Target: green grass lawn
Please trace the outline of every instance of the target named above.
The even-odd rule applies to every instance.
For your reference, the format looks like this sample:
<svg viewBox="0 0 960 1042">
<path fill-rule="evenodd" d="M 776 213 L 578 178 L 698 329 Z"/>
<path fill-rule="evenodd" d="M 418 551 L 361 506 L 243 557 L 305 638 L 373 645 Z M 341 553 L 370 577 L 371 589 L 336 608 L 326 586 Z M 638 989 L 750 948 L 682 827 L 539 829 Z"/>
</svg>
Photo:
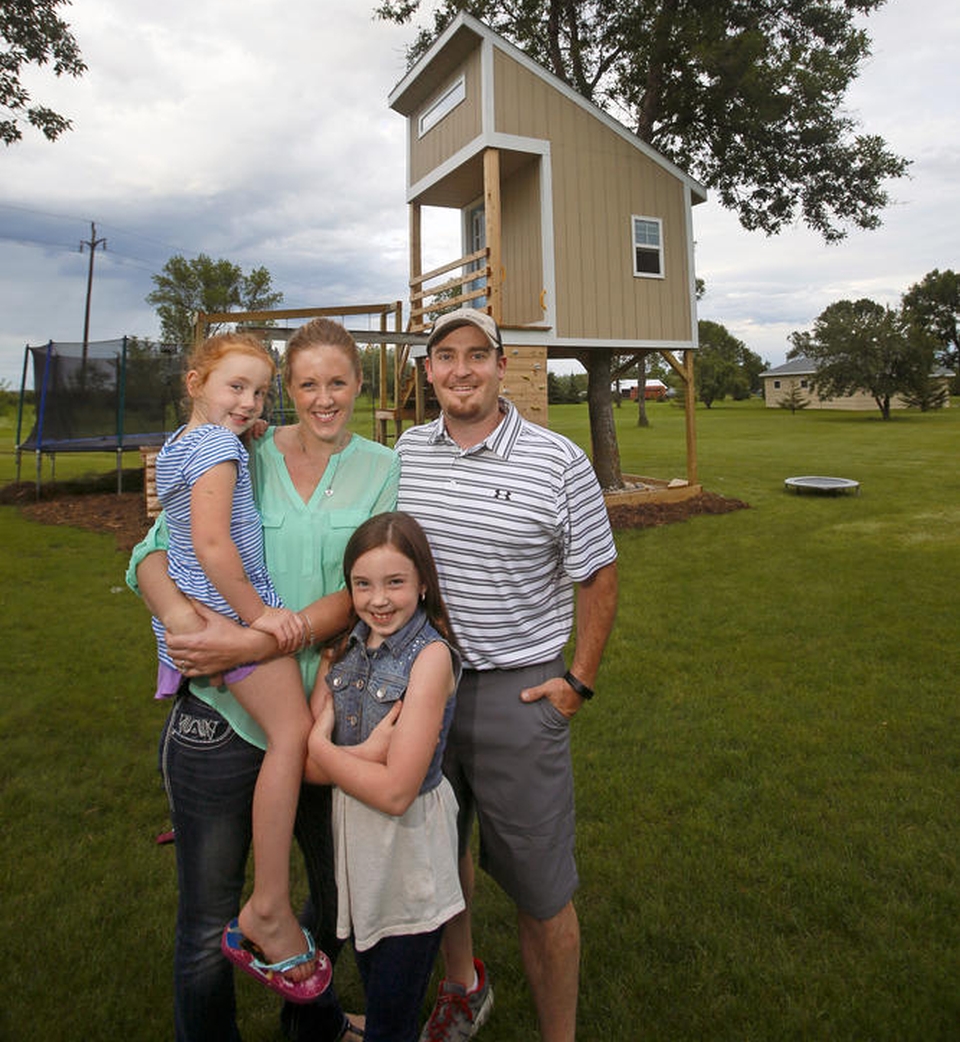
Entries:
<svg viewBox="0 0 960 1042">
<path fill-rule="evenodd" d="M 888 424 L 868 413 L 766 410 L 761 402 L 721 403 L 697 412 L 699 477 L 706 489 L 749 502 L 751 509 L 619 534 L 622 603 L 593 701 L 575 722 L 583 971 L 578 1038 L 593 1040 L 854 1040 L 922 1042 L 960 1038 L 960 773 L 960 710 L 957 698 L 960 633 L 960 402 L 933 414 L 899 413 Z M 11 507 L 0 508 L 4 680 L 0 711 L 3 900 L 0 922 L 8 953 L 0 1039 L 164 1040 L 170 1037 L 170 970 L 175 891 L 173 850 L 152 843 L 168 819 L 154 755 L 163 710 L 149 698 L 155 658 L 145 612 L 121 584 L 125 560 L 109 536 L 28 523 Z M 507 1042 L 537 1037 L 509 906 L 489 880 L 481 878 L 474 928 L 496 988 L 496 1010 L 481 1037 Z M 651 428 L 638 429 L 629 403 L 616 412 L 624 471 L 666 478 L 684 475 L 683 411 L 668 403 L 650 403 Z M 279 1038 L 271 996 L 243 979 L 238 986 L 246 1040 Z M 784 492 L 785 476 L 816 473 L 859 479 L 862 494 L 822 497 Z M 584 444 L 588 438 L 586 405 L 550 409 L 551 424 Z M 363 1002 L 348 956 L 337 973 L 349 1005 Z"/>
</svg>

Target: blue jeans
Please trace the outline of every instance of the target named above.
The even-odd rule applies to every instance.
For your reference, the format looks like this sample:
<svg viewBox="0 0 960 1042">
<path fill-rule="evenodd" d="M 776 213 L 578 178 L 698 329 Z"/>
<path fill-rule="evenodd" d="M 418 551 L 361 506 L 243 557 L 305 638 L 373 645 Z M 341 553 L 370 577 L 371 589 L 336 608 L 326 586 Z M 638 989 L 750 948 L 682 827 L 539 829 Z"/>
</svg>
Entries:
<svg viewBox="0 0 960 1042">
<path fill-rule="evenodd" d="M 387 937 L 366 951 L 354 953 L 364 987 L 366 1002 L 365 1042 L 414 1042 L 418 1039 L 420 1010 L 440 944 L 443 927 L 428 933 Z"/>
<path fill-rule="evenodd" d="M 252 832 L 251 816 L 253 792 L 264 753 L 240 738 L 217 712 L 190 694 L 176 698 L 163 730 L 160 745 L 160 768 L 170 805 L 177 857 L 178 895 L 174 966 L 174 1017 L 177 1042 L 239 1042 L 241 1036 L 236 1023 L 233 967 L 220 952 L 220 937 L 227 922 L 238 914 Z M 335 936 L 336 892 L 333 862 L 329 788 L 303 786 L 296 821 L 296 837 L 303 852 L 310 889 L 310 901 L 302 919 L 323 951 L 333 960 L 341 947 Z M 284 1010 L 284 1027 L 298 1042 L 331 1042 L 339 1037 L 344 1025 L 344 1016 L 332 986 L 316 1004 Z"/>
</svg>

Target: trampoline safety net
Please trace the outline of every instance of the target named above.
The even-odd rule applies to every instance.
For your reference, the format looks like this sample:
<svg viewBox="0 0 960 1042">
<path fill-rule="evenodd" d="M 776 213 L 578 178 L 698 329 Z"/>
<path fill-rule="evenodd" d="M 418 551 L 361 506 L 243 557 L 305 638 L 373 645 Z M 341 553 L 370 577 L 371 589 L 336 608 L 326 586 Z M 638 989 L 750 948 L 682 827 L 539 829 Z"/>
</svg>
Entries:
<svg viewBox="0 0 960 1042">
<path fill-rule="evenodd" d="M 34 428 L 23 442 L 18 441 L 17 450 L 48 453 L 110 451 L 162 444 L 166 435 L 179 425 L 182 359 L 178 348 L 138 340 L 135 336 L 88 343 L 85 353 L 81 343 L 49 343 L 37 347 L 27 346 L 23 372 L 25 386 L 28 370 L 32 371 L 36 408 Z M 25 388 L 21 386 L 21 402 Z"/>
</svg>

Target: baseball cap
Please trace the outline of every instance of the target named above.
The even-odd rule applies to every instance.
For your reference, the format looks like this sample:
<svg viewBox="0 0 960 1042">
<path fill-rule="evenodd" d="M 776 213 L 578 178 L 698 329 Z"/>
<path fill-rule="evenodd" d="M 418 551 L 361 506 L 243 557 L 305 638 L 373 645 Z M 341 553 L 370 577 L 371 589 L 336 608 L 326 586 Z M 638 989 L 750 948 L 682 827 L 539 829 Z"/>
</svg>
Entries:
<svg viewBox="0 0 960 1042">
<path fill-rule="evenodd" d="M 502 341 L 498 327 L 493 317 L 485 312 L 472 308 L 462 308 L 442 315 L 435 321 L 427 341 L 426 348 L 428 353 L 433 345 L 446 334 L 455 328 L 466 325 L 471 325 L 480 330 L 488 342 L 495 350 L 502 351 Z"/>
</svg>

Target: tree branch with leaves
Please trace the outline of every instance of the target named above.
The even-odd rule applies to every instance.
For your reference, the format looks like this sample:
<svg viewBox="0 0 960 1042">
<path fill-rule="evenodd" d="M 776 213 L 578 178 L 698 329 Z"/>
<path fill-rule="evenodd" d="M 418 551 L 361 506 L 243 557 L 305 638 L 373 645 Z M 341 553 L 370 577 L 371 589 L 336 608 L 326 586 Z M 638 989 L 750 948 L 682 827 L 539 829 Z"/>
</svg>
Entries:
<svg viewBox="0 0 960 1042">
<path fill-rule="evenodd" d="M 42 132 L 47 139 L 53 141 L 72 126 L 72 121 L 44 105 L 33 103 L 30 93 L 22 83 L 21 75 L 25 65 L 45 66 L 50 62 L 55 76 L 68 75 L 79 78 L 86 70 L 78 45 L 67 23 L 57 15 L 57 8 L 68 4 L 70 0 L 18 0 L 0 3 L 0 139 L 8 146 L 22 139 L 24 122 Z"/>
<path fill-rule="evenodd" d="M 510 2 L 445 0 L 434 8 L 432 24 L 421 28 L 407 54 L 413 64 L 459 11 L 469 11 L 588 99 L 607 111 L 718 195 L 722 204 L 736 213 L 745 228 L 773 234 L 799 221 L 835 242 L 853 228 L 875 228 L 888 201 L 886 182 L 904 176 L 909 162 L 893 153 L 879 136 L 864 133 L 843 107 L 845 95 L 870 54 L 869 36 L 856 19 L 881 7 L 886 0 L 603 0 L 587 3 L 570 0 L 514 0 Z M 413 0 L 387 0 L 375 10 L 378 17 L 402 24 L 414 19 L 421 5 Z"/>
<path fill-rule="evenodd" d="M 914 395 L 929 401 L 930 377 L 935 358 L 935 341 L 927 332 L 907 320 L 901 311 L 864 298 L 856 301 L 840 300 L 828 306 L 815 320 L 812 330 L 791 333 L 790 340 L 793 346 L 787 357 L 805 356 L 817 364 L 812 381 L 813 388 L 821 399 L 847 397 L 859 392 L 867 392 L 873 398 L 884 420 L 890 420 L 892 399 L 896 395 Z"/>
<path fill-rule="evenodd" d="M 240 266 L 224 259 L 214 260 L 205 254 L 201 254 L 189 261 L 181 255 L 174 256 L 166 263 L 161 273 L 151 276 L 156 288 L 144 299 L 155 308 L 161 323 L 161 337 L 165 342 L 187 347 L 193 343 L 195 315 L 199 312 L 212 313 L 266 310 L 277 306 L 283 299 L 282 292 L 273 290 L 270 272 L 261 265 L 245 275 Z M 207 328 L 207 335 L 219 331 L 222 323 Z"/>
</svg>

